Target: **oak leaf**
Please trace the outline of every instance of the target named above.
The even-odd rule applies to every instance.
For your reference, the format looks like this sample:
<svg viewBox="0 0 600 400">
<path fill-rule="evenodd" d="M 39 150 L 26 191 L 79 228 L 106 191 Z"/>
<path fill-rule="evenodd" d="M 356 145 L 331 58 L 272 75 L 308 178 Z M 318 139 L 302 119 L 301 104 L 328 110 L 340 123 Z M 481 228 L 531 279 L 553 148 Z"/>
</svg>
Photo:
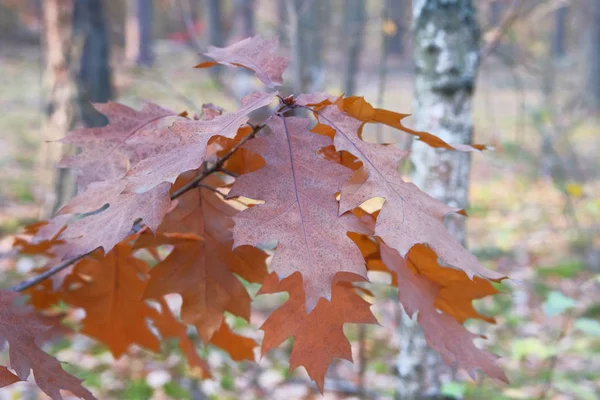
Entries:
<svg viewBox="0 0 600 400">
<path fill-rule="evenodd" d="M 281 280 L 299 270 L 302 275 L 305 293 L 307 311 L 313 310 L 321 297 L 330 298 L 333 277 L 339 271 L 353 272 L 366 277 L 366 269 L 360 252 L 346 234 L 349 231 L 359 231 L 364 230 L 356 218 L 350 213 L 338 216 L 338 204 L 336 194 L 352 172 L 341 165 L 327 161 L 318 154 L 319 149 L 331 144 L 330 139 L 310 133 L 307 128 L 309 120 L 296 117 L 275 117 L 268 122 L 269 134 L 257 138 L 246 144 L 245 148 L 262 156 L 266 164 L 257 171 L 240 176 L 233 185 L 230 196 L 244 196 L 266 202 L 243 211 L 235 216 L 234 239 L 236 247 L 243 245 L 263 245 L 276 240 L 277 245 L 271 267 Z"/>
<path fill-rule="evenodd" d="M 0 291 L 0 342 L 7 341 L 9 345 L 10 368 L 16 372 L 12 375 L 4 368 L 0 377 L 0 388 L 16 381 L 15 376 L 19 380 L 27 380 L 32 370 L 37 385 L 45 393 L 53 399 L 63 399 L 59 390 L 68 390 L 76 396 L 85 399 L 95 399 L 91 392 L 81 386 L 81 381 L 63 370 L 59 361 L 44 352 L 38 347 L 38 343 L 46 337 L 46 331 L 51 328 L 41 319 L 29 309 L 15 304 L 18 293 Z"/>
<path fill-rule="evenodd" d="M 360 129 L 367 123 L 381 123 L 409 134 L 415 136 L 421 141 L 434 148 L 442 148 L 450 150 L 469 151 L 480 151 L 486 149 L 488 146 L 477 144 L 470 145 L 462 144 L 449 144 L 438 137 L 430 133 L 422 131 L 416 131 L 403 125 L 401 121 L 411 114 L 403 114 L 383 109 L 375 108 L 362 97 L 352 96 L 335 101 L 339 108 L 348 115 L 363 122 Z"/>
<path fill-rule="evenodd" d="M 230 66 L 240 66 L 254 71 L 257 77 L 266 85 L 272 88 L 276 86 L 282 85 L 283 81 L 282 75 L 288 65 L 289 61 L 287 58 L 273 55 L 278 46 L 278 40 L 264 40 L 259 35 L 247 38 L 225 48 L 221 48 L 210 46 L 208 52 L 203 54 L 215 60 L 214 62 L 204 62 L 196 66 L 196 68 L 205 68 L 220 64 Z"/>
<path fill-rule="evenodd" d="M 60 161 L 59 166 L 73 168 L 79 172 L 78 180 L 79 190 L 84 190 L 90 183 L 123 177 L 131 166 L 161 150 L 157 144 L 161 136 L 171 136 L 168 126 L 177 118 L 175 113 L 152 103 L 148 103 L 139 111 L 115 102 L 93 104 L 97 110 L 108 118 L 109 124 L 102 127 L 82 128 L 74 130 L 59 142 L 72 144 L 83 149 L 80 153 L 67 156 Z"/>
<path fill-rule="evenodd" d="M 210 343 L 222 349 L 228 353 L 234 361 L 240 361 L 245 360 L 254 361 L 254 348 L 257 346 L 255 341 L 245 336 L 239 335 L 232 331 L 228 324 L 223 320 L 218 330 L 214 332 L 214 334 Z"/>
<path fill-rule="evenodd" d="M 233 274 L 238 274 L 248 281 L 260 283 L 266 276 L 266 254 L 257 248 L 245 246 L 232 250 L 233 240 L 232 234 L 233 222 L 232 217 L 239 212 L 212 190 L 201 187 L 188 193 L 179 199 L 177 207 L 169 213 L 158 230 L 158 236 L 145 242 L 137 241 L 136 247 L 161 244 L 169 244 L 174 246 L 173 251 L 150 272 L 150 279 L 145 294 L 147 298 L 159 297 L 169 293 L 176 293 L 182 296 L 182 319 L 186 323 L 195 325 L 204 343 L 208 343 L 221 324 L 225 310 L 246 319 L 250 317 L 250 298 L 241 282 Z M 193 177 L 194 173 L 182 175 L 175 185 L 174 190 L 188 182 Z M 212 175 L 204 183 L 216 188 L 221 181 Z"/>
<path fill-rule="evenodd" d="M 381 252 L 382 260 L 400 284 L 399 289 L 399 299 L 407 313 L 411 316 L 418 312 L 417 320 L 423 329 L 426 341 L 434 350 L 438 352 L 446 363 L 467 370 L 472 376 L 477 368 L 481 369 L 489 376 L 502 381 L 508 382 L 504 373 L 496 362 L 497 356 L 476 347 L 472 340 L 478 336 L 470 332 L 461 324 L 463 317 L 463 313 L 454 313 L 452 308 L 447 307 L 447 299 L 439 296 L 443 289 L 438 284 L 416 270 L 410 268 L 402 257 L 396 251 L 385 244 L 381 244 Z M 444 312 L 439 312 L 437 306 L 441 305 Z M 449 310 L 453 315 L 446 314 Z"/>
<path fill-rule="evenodd" d="M 117 244 L 129 236 L 132 232 L 133 224 L 140 218 L 152 231 L 156 231 L 172 204 L 169 193 L 171 184 L 164 183 L 142 194 L 128 193 L 122 193 L 125 187 L 125 182 L 120 180 L 96 182 L 89 185 L 86 191 L 78 195 L 59 211 L 58 219 L 70 213 L 74 220 L 67 222 L 67 228 L 59 234 L 58 239 L 65 241 L 65 248 L 62 252 L 64 258 L 82 255 L 101 246 L 106 254 Z"/>
<path fill-rule="evenodd" d="M 174 183 L 177 177 L 182 173 L 200 168 L 205 160 L 206 153 L 209 140 L 216 136 L 231 138 L 235 137 L 239 128 L 249 120 L 249 114 L 254 111 L 269 104 L 274 99 L 275 93 L 254 92 L 242 99 L 241 106 L 237 111 L 223 114 L 208 120 L 191 120 L 176 122 L 170 129 L 174 134 L 164 150 L 158 154 L 141 161 L 130 169 L 126 177 L 127 186 L 126 190 L 130 192 L 141 193 L 148 191 L 164 182 Z"/>
<path fill-rule="evenodd" d="M 349 273 L 340 273 L 333 282 L 331 300 L 320 299 L 315 308 L 310 313 L 306 312 L 302 281 L 302 277 L 298 272 L 280 281 L 275 274 L 271 274 L 264 283 L 259 294 L 275 293 L 285 291 L 289 293 L 289 299 L 269 316 L 260 329 L 265 332 L 262 347 L 263 354 L 278 346 L 290 336 L 294 339 L 293 349 L 290 358 L 290 370 L 303 365 L 311 378 L 315 381 L 322 393 L 325 375 L 330 364 L 336 357 L 352 361 L 351 345 L 342 330 L 344 323 L 363 323 L 376 324 L 377 320 L 370 311 L 370 304 L 361 298 L 353 287 L 352 282 L 365 280 L 359 276 Z"/>
<path fill-rule="evenodd" d="M 318 113 L 319 120 L 335 130 L 334 145 L 338 151 L 346 151 L 354 155 L 363 163 L 363 167 L 355 171 L 350 179 L 342 188 L 340 204 L 340 214 L 359 206 L 367 200 L 377 197 L 385 198 L 385 203 L 378 216 L 374 232 L 388 245 L 399 251 L 402 256 L 406 255 L 412 246 L 420 243 L 429 245 L 445 263 L 465 271 L 470 278 L 476 274 L 489 279 L 499 279 L 503 276 L 483 267 L 474 255 L 465 249 L 444 226 L 443 219 L 448 213 L 464 213 L 464 211 L 447 206 L 418 189 L 414 184 L 403 181 L 397 171 L 398 161 L 408 154 L 392 145 L 382 145 L 363 141 L 360 136 L 362 121 L 342 113 L 336 106 L 329 106 Z"/>
</svg>

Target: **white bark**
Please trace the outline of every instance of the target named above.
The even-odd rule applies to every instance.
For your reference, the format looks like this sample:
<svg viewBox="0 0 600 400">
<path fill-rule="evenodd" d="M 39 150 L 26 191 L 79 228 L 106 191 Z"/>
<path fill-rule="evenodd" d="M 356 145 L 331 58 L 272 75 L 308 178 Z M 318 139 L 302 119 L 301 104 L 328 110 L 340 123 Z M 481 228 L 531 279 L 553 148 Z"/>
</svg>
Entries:
<svg viewBox="0 0 600 400">
<path fill-rule="evenodd" d="M 414 38 L 415 80 L 414 109 L 414 128 L 432 133 L 449 143 L 472 143 L 472 97 L 479 60 L 479 30 L 472 0 L 414 0 L 412 21 Z M 433 149 L 421 142 L 415 141 L 412 146 L 411 160 L 414 167 L 413 182 L 423 190 L 439 200 L 454 207 L 463 208 L 467 207 L 470 163 L 470 154 Z M 397 364 L 400 380 L 398 387 L 398 397 L 404 399 L 440 397 L 441 382 L 450 377 L 451 372 L 433 351 L 427 348 L 420 328 L 406 317 L 399 332 L 401 350 Z M 449 230 L 464 244 L 466 240 L 464 220 L 462 216 L 451 216 L 446 221 Z"/>
</svg>

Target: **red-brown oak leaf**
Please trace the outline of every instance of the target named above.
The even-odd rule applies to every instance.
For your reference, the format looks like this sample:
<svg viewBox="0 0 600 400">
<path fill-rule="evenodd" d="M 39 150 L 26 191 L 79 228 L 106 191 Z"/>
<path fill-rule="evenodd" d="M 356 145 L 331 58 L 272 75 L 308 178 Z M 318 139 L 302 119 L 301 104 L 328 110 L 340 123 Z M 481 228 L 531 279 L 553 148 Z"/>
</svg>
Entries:
<svg viewBox="0 0 600 400">
<path fill-rule="evenodd" d="M 465 249 L 444 226 L 443 219 L 448 214 L 462 211 L 448 206 L 434 199 L 413 185 L 402 180 L 397 170 L 398 161 L 408 154 L 392 145 L 382 145 L 363 141 L 360 136 L 363 122 L 342 112 L 335 106 L 329 106 L 319 112 L 318 117 L 321 123 L 329 125 L 335 130 L 334 145 L 338 151 L 346 151 L 354 155 L 363 163 L 363 167 L 355 171 L 349 181 L 344 184 L 341 194 L 340 214 L 359 206 L 367 200 L 378 196 L 386 200 L 378 216 L 375 228 L 375 234 L 384 240 L 386 244 L 399 251 L 402 256 L 406 255 L 412 246 L 419 243 L 427 243 L 445 263 L 465 271 L 470 278 L 475 275 L 491 279 L 500 279 L 501 275 L 482 266 L 474 255 Z"/>
<path fill-rule="evenodd" d="M 238 211 L 212 190 L 201 187 L 187 193 L 179 199 L 177 206 L 166 217 L 155 238 L 146 239 L 146 235 L 141 235 L 145 242 L 138 241 L 135 247 L 163 244 L 169 244 L 175 246 L 171 253 L 150 272 L 150 279 L 145 296 L 149 298 L 159 297 L 171 293 L 176 293 L 182 296 L 182 319 L 186 323 L 195 325 L 203 342 L 208 343 L 213 335 L 220 327 L 225 310 L 246 319 L 250 317 L 250 298 L 246 290 L 234 273 L 251 282 L 260 283 L 267 276 L 266 261 L 267 255 L 259 249 L 249 246 L 243 246 L 232 250 L 233 239 L 231 230 L 233 226 L 232 218 Z M 186 173 L 174 184 L 174 191 L 194 177 L 195 173 Z M 216 188 L 221 183 L 217 177 L 212 176 L 202 182 Z"/>
<path fill-rule="evenodd" d="M 208 52 L 203 54 L 215 60 L 214 62 L 205 62 L 196 66 L 196 68 L 205 68 L 220 64 L 230 66 L 240 66 L 254 71 L 258 79 L 271 88 L 282 85 L 283 81 L 282 75 L 288 65 L 289 61 L 287 58 L 276 56 L 275 52 L 278 46 L 278 40 L 264 40 L 259 35 L 247 38 L 225 48 L 221 48 L 210 46 Z"/>
<path fill-rule="evenodd" d="M 21 381 L 21 379 L 8 370 L 9 369 L 4 366 L 0 366 L 0 388 L 2 388 L 10 385 L 17 382 Z"/>
<path fill-rule="evenodd" d="M 58 217 L 62 222 L 66 214 L 73 214 L 73 220 L 67 223 L 66 228 L 57 238 L 66 241 L 61 252 L 64 258 L 82 255 L 101 246 L 106 254 L 117 244 L 129 236 L 135 221 L 141 219 L 152 231 L 156 231 L 167 212 L 172 206 L 169 192 L 171 184 L 164 183 L 147 192 L 140 194 L 122 192 L 125 187 L 124 181 L 118 180 L 91 183 L 83 193 L 78 195 L 59 211 Z M 76 214 L 85 214 L 80 217 Z"/>
<path fill-rule="evenodd" d="M 182 173 L 200 168 L 205 160 L 209 140 L 216 136 L 231 138 L 235 137 L 239 128 L 249 120 L 249 114 L 254 111 L 271 103 L 276 93 L 253 92 L 242 99 L 240 108 L 236 111 L 220 115 L 208 120 L 187 120 L 174 123 L 170 129 L 174 134 L 160 153 L 144 159 L 130 169 L 126 176 L 127 186 L 126 190 L 130 192 L 141 193 L 148 191 L 164 182 L 174 183 L 177 177 Z"/>
<path fill-rule="evenodd" d="M 173 135 L 168 129 L 174 120 L 182 119 L 173 112 L 151 103 L 146 103 L 143 108 L 139 111 L 115 102 L 109 102 L 93 105 L 97 110 L 108 118 L 109 124 L 103 127 L 81 128 L 73 131 L 60 141 L 78 146 L 83 150 L 79 153 L 65 157 L 60 161 L 59 166 L 73 168 L 79 172 L 78 182 L 79 190 L 84 190 L 90 183 L 123 177 L 130 167 L 143 159 L 148 157 L 160 150 L 157 144 L 160 140 L 165 140 L 164 136 Z"/>
<path fill-rule="evenodd" d="M 238 334 L 232 331 L 228 324 L 223 320 L 218 330 L 214 334 L 211 340 L 211 344 L 215 345 L 228 353 L 234 361 L 240 361 L 245 360 L 254 361 L 254 349 L 256 346 L 256 342 L 250 338 Z"/>
<path fill-rule="evenodd" d="M 146 320 L 155 318 L 158 314 L 155 309 L 142 300 L 150 268 L 146 263 L 134 257 L 130 246 L 126 243 L 120 243 L 104 256 L 98 251 L 79 262 L 65 280 L 63 287 L 62 299 L 73 306 L 84 308 L 86 315 L 82 322 L 81 332 L 100 341 L 108 347 L 116 359 L 126 352 L 130 345 L 136 344 L 158 352 L 160 348 L 160 342 L 150 329 Z"/>
<path fill-rule="evenodd" d="M 245 148 L 262 156 L 266 164 L 256 171 L 239 177 L 233 185 L 230 196 L 244 196 L 266 202 L 243 211 L 235 216 L 234 239 L 236 247 L 243 245 L 257 246 L 278 241 L 271 267 L 281 280 L 297 271 L 302 274 L 305 293 L 307 311 L 313 310 L 321 297 L 330 299 L 332 280 L 338 271 L 352 272 L 366 277 L 366 268 L 360 251 L 347 236 L 347 232 L 364 230 L 358 220 L 350 213 L 339 216 L 336 194 L 352 172 L 343 166 L 328 161 L 319 155 L 318 150 L 332 143 L 328 138 L 308 132 L 309 119 L 294 117 L 274 117 L 268 123 L 269 133 L 246 144 Z"/>
<path fill-rule="evenodd" d="M 405 260 L 393 249 L 382 243 L 381 248 L 381 254 L 383 262 L 396 277 L 399 284 L 399 299 L 408 315 L 412 316 L 418 311 L 417 321 L 423 329 L 426 341 L 435 351 L 439 353 L 444 361 L 453 366 L 465 369 L 473 376 L 475 369 L 481 369 L 490 377 L 503 381 L 508 382 L 504 373 L 496 362 L 498 356 L 476 347 L 472 340 L 479 336 L 468 331 L 455 317 L 438 311 L 437 307 L 440 290 L 440 286 L 423 275 L 407 266 Z"/>
<path fill-rule="evenodd" d="M 153 319 L 153 322 L 163 338 L 173 338 L 178 339 L 178 344 L 181 350 L 186 357 L 189 366 L 193 368 L 199 368 L 201 371 L 201 375 L 204 379 L 210 377 L 209 368 L 205 360 L 199 357 L 192 340 L 188 337 L 187 332 L 186 325 L 179 321 L 172 312 L 167 302 L 163 297 L 157 300 L 160 306 L 161 310 L 160 316 Z"/>
<path fill-rule="evenodd" d="M 32 371 L 37 385 L 45 393 L 53 399 L 62 399 L 60 390 L 68 390 L 76 396 L 85 399 L 95 399 L 92 393 L 83 387 L 80 380 L 64 371 L 61 366 L 59 361 L 41 350 L 37 344 L 47 336 L 46 332 L 52 328 L 48 324 L 29 309 L 15 304 L 18 293 L 0 291 L 0 342 L 8 341 L 9 347 L 10 367 L 16 373 L 11 377 L 6 370 L 2 375 L 0 386 L 7 385 L 15 380 L 14 376 L 18 377 L 18 380 L 26 380 Z"/>
<path fill-rule="evenodd" d="M 317 305 L 310 313 L 306 312 L 301 274 L 296 273 L 280 281 L 274 273 L 270 275 L 261 288 L 259 294 L 275 293 L 284 291 L 289 293 L 289 299 L 269 316 L 260 329 L 265 332 L 262 347 L 263 354 L 278 346 L 290 336 L 294 339 L 293 349 L 290 358 L 290 370 L 303 365 L 311 378 L 315 381 L 321 392 L 323 392 L 324 380 L 329 365 L 336 358 L 352 361 L 351 346 L 343 331 L 343 324 L 348 323 L 365 323 L 376 324 L 377 320 L 370 311 L 370 304 L 361 298 L 352 285 L 352 281 L 364 281 L 362 277 L 349 273 L 340 273 L 333 282 L 331 300 L 320 299 Z"/>
</svg>

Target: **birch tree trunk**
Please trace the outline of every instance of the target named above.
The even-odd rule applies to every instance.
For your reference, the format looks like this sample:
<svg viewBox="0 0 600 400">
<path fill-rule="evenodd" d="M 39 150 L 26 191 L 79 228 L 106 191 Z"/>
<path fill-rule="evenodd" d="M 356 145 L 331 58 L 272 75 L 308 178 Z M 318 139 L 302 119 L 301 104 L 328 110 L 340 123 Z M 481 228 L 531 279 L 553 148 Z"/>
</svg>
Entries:
<svg viewBox="0 0 600 400">
<path fill-rule="evenodd" d="M 472 119 L 472 99 L 479 60 L 479 29 L 472 0 L 415 0 L 413 4 L 412 20 L 414 41 L 415 79 L 414 108 L 414 129 L 431 132 L 449 143 L 471 143 L 473 130 Z M 430 195 L 450 206 L 461 208 L 467 207 L 470 164 L 470 154 L 432 149 L 422 142 L 416 141 L 412 145 L 411 160 L 414 166 L 413 182 Z M 439 396 L 442 381 L 450 377 L 450 371 L 433 351 L 427 348 L 421 329 L 406 317 L 400 333 L 401 351 L 397 365 L 400 378 L 398 390 L 399 398 L 408 399 Z M 461 243 L 466 244 L 465 220 L 459 216 L 449 216 L 446 221 L 447 228 Z"/>
</svg>

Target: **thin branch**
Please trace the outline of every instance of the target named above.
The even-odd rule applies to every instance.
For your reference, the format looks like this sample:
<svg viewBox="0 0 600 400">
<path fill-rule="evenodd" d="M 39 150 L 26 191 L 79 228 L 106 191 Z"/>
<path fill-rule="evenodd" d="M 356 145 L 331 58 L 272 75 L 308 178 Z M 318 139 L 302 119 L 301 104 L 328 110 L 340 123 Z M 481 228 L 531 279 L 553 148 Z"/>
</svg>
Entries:
<svg viewBox="0 0 600 400">
<path fill-rule="evenodd" d="M 239 174 L 233 172 L 223 168 L 219 168 L 217 171 L 230 176 L 235 178 L 239 177 Z"/>
<path fill-rule="evenodd" d="M 212 166 L 196 177 L 196 178 L 173 193 L 170 198 L 173 200 L 179 197 L 188 191 L 200 186 L 214 191 L 223 196 L 225 195 L 214 188 L 207 185 L 202 185 L 200 182 L 214 172 L 222 172 L 224 163 L 240 148 L 266 126 L 265 124 L 253 126 L 253 131 L 234 146 Z M 39 283 L 61 271 L 74 264 L 97 249 L 94 250 L 64 261 L 57 265 L 40 274 L 13 286 L 8 290 L 18 292 L 23 291 Z M 133 230 L 136 231 L 136 228 L 141 222 L 140 218 L 133 223 Z"/>
<path fill-rule="evenodd" d="M 209 168 L 203 173 L 199 175 L 191 181 L 176 191 L 171 195 L 171 201 L 179 197 L 188 191 L 193 189 L 204 179 L 209 175 L 220 170 L 228 159 L 242 146 L 248 141 L 253 138 L 257 133 L 265 127 L 265 123 L 261 125 L 253 126 L 253 131 L 249 135 L 245 137 L 238 143 L 233 147 L 222 157 L 213 165 Z"/>
<path fill-rule="evenodd" d="M 18 292 L 23 291 L 37 284 L 72 265 L 93 252 L 95 249 L 91 251 L 68 260 L 66 260 L 59 264 L 40 274 L 22 282 L 11 287 L 9 290 Z"/>
</svg>

